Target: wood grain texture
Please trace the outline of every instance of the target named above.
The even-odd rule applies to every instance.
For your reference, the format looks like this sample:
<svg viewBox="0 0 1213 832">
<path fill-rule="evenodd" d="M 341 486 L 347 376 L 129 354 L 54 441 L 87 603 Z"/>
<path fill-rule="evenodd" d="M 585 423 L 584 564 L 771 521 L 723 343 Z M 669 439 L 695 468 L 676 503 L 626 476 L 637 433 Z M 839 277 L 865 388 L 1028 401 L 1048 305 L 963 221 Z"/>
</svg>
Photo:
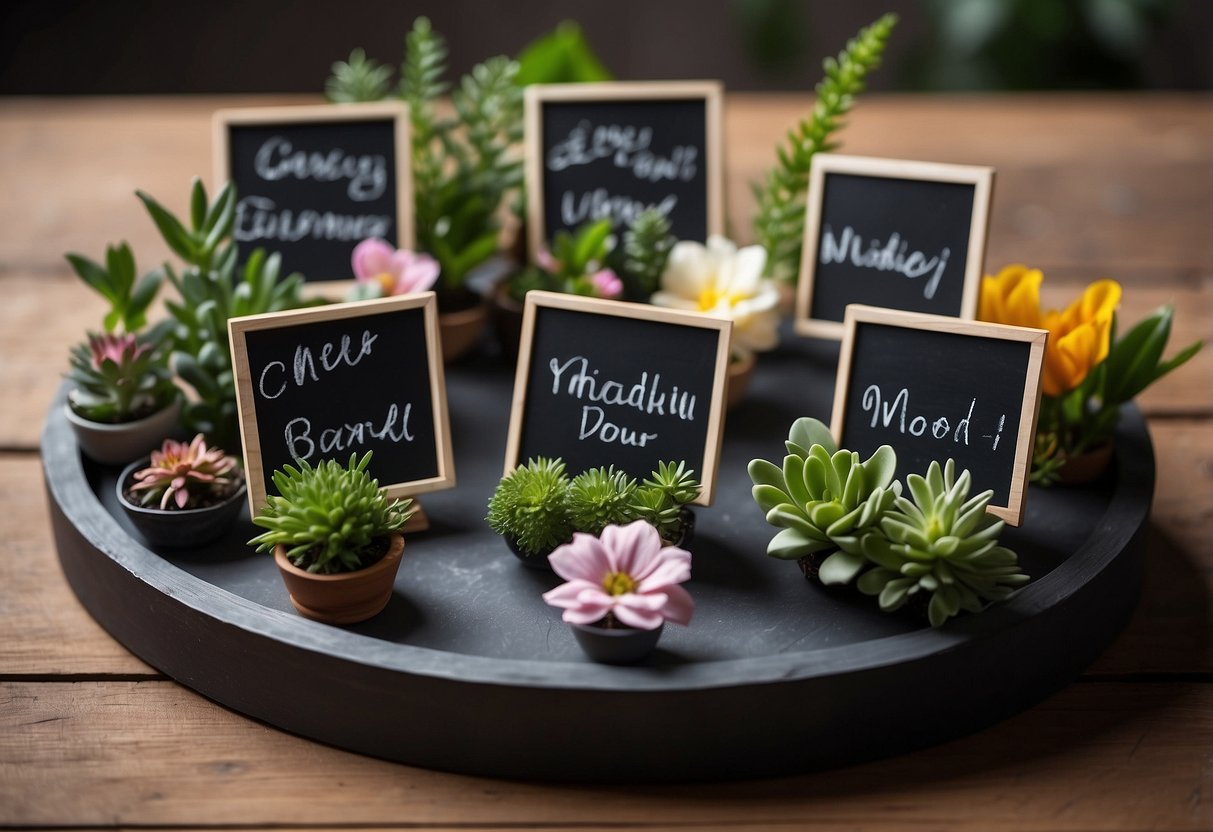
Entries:
<svg viewBox="0 0 1213 832">
<path fill-rule="evenodd" d="M 314 824 L 340 826 L 378 824 L 571 827 L 589 824 L 661 827 L 674 821 L 722 826 L 769 824 L 852 828 L 894 820 L 896 825 L 935 829 L 1050 830 L 1129 829 L 1207 830 L 1213 818 L 1209 794 L 1213 740 L 1213 686 L 1194 684 L 1140 685 L 1109 683 L 1075 685 L 1030 711 L 973 737 L 891 760 L 803 777 L 702 786 L 656 787 L 560 787 L 463 777 L 394 765 L 321 746 L 251 723 L 168 682 L 2 685 L 0 697 L 0 822 L 30 826 L 221 824 Z M 476 742 L 454 730 L 454 742 Z"/>
</svg>

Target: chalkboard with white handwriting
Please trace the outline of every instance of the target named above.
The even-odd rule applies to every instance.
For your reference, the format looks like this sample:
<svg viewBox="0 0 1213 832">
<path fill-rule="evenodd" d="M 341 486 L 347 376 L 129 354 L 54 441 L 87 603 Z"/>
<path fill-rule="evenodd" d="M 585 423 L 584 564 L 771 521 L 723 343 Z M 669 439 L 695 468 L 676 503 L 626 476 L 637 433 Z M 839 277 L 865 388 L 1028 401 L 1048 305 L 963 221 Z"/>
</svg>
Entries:
<svg viewBox="0 0 1213 832">
<path fill-rule="evenodd" d="M 795 324 L 801 335 L 840 338 L 846 305 L 855 303 L 970 319 L 975 315 L 985 244 L 986 227 L 993 172 L 987 168 L 820 154 L 812 162 Z"/>
<path fill-rule="evenodd" d="M 250 500 L 255 512 L 264 503 L 265 493 L 274 493 L 271 472 L 299 459 L 314 465 L 325 458 L 346 462 L 351 455 L 374 451 L 370 469 L 391 496 L 405 496 L 453 486 L 454 480 L 442 360 L 437 341 L 436 296 L 426 293 L 231 319 L 229 324 Z"/>
<path fill-rule="evenodd" d="M 215 113 L 216 182 L 233 181 L 238 198 L 233 237 L 244 257 L 257 246 L 281 253 L 284 273 L 300 272 L 310 281 L 352 280 L 351 257 L 354 246 L 367 237 L 378 237 L 400 247 L 410 248 L 413 239 L 407 105 L 389 102 L 373 104 L 241 109 Z"/>
<path fill-rule="evenodd" d="M 718 82 L 636 83 L 538 85 L 527 88 L 527 180 L 531 255 L 550 242 L 558 230 L 572 231 L 589 222 L 609 216 L 620 231 L 641 211 L 655 207 L 671 221 L 671 233 L 679 239 L 704 241 L 708 235 L 723 232 L 721 138 L 721 88 Z"/>
<path fill-rule="evenodd" d="M 831 426 L 839 445 L 867 457 L 884 443 L 896 450 L 899 480 L 912 473 L 925 474 L 932 460 L 955 459 L 958 469 L 970 469 L 973 480 L 971 495 L 992 488 L 991 512 L 1017 526 L 1022 516 L 1037 413 L 1045 331 L 966 321 L 855 305 L 848 308 Z"/>
<path fill-rule="evenodd" d="M 527 293 L 522 346 L 519 355 L 506 461 L 506 471 L 535 457 L 561 457 L 572 475 L 593 467 L 612 465 L 638 478 L 648 476 L 660 462 L 685 461 L 703 484 L 699 502 L 710 504 L 719 456 L 731 321 L 650 306 L 534 291 Z"/>
</svg>

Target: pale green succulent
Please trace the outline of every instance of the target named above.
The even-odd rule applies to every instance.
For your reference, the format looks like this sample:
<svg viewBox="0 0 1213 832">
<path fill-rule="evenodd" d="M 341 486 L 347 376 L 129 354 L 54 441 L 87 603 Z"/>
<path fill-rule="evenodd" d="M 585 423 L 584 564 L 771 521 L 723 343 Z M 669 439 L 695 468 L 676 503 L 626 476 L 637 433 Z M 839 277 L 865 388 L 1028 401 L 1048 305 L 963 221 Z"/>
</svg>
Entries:
<svg viewBox="0 0 1213 832">
<path fill-rule="evenodd" d="M 782 468 L 767 460 L 752 460 L 747 468 L 754 483 L 752 494 L 770 524 L 783 528 L 768 544 L 768 555 L 793 561 L 822 551 L 837 550 L 821 564 L 820 578 L 826 583 L 847 583 L 865 566 L 861 541 L 878 528 L 878 524 L 900 493 L 900 484 L 894 480 L 897 458 L 891 446 L 881 446 L 868 460 L 861 462 L 858 453 L 838 449 L 828 429 L 818 420 L 806 417 L 798 419 L 791 425 Z"/>
<path fill-rule="evenodd" d="M 967 470 L 957 476 L 953 459 L 944 466 L 932 462 L 925 477 L 911 474 L 906 480 L 913 501 L 899 496 L 893 509 L 879 521 L 882 534 L 865 537 L 862 548 L 867 559 L 876 565 L 859 577 L 858 588 L 867 595 L 878 595 L 881 610 L 895 611 L 920 592 L 931 595 L 926 608 L 931 625 L 937 627 L 961 610 L 978 613 L 987 602 L 1002 601 L 1029 579 L 1019 568 L 1016 553 L 996 544 L 1004 522 L 985 512 L 993 492 L 988 490 L 970 498 L 971 477 Z"/>
<path fill-rule="evenodd" d="M 630 513 L 630 506 L 636 487 L 636 480 L 612 466 L 588 469 L 572 479 L 567 494 L 568 507 L 573 526 L 579 531 L 598 536 L 607 525 L 624 522 Z"/>
</svg>

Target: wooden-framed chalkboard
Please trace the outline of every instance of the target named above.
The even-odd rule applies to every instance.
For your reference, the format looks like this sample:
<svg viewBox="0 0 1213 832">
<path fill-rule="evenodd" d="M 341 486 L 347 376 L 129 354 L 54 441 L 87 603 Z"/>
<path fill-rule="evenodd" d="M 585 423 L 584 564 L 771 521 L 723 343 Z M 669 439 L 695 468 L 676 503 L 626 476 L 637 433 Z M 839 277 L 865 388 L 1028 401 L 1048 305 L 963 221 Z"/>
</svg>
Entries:
<svg viewBox="0 0 1213 832">
<path fill-rule="evenodd" d="M 659 462 L 684 460 L 702 484 L 697 504 L 708 505 L 712 501 L 723 435 L 724 398 L 732 321 L 691 312 L 533 290 L 526 295 L 522 335 L 515 380 L 505 462 L 505 473 L 534 457 L 561 457 L 572 475 L 593 467 L 612 465 L 638 478 L 649 476 Z"/>
<path fill-rule="evenodd" d="M 716 81 L 682 81 L 678 82 L 620 82 L 528 86 L 525 93 L 526 183 L 528 198 L 528 243 L 532 261 L 558 230 L 573 230 L 585 223 L 609 215 L 621 230 L 640 210 L 656 206 L 671 219 L 671 232 L 679 239 L 700 241 L 724 231 L 722 125 L 722 85 Z"/>
<path fill-rule="evenodd" d="M 244 256 L 256 246 L 281 253 L 284 273 L 301 272 L 309 282 L 352 281 L 351 253 L 362 239 L 378 236 L 401 248 L 412 248 L 414 238 L 408 107 L 402 102 L 228 109 L 213 115 L 215 188 L 230 180 L 237 186 L 238 202 L 233 237 Z"/>
<path fill-rule="evenodd" d="M 883 444 L 890 444 L 897 454 L 899 480 L 912 473 L 925 474 L 931 460 L 955 459 L 958 468 L 972 471 L 972 495 L 991 488 L 994 492 L 988 511 L 1015 526 L 1021 522 L 1034 441 L 1046 331 L 857 305 L 848 306 L 834 397 L 831 430 L 839 445 L 866 457 Z"/>
<path fill-rule="evenodd" d="M 993 168 L 825 154 L 814 156 L 809 182 L 803 248 L 795 312 L 795 329 L 801 335 L 839 339 L 842 335 L 846 305 L 854 303 L 969 319 L 975 318 L 981 278 L 994 173 Z"/>
<path fill-rule="evenodd" d="M 390 497 L 404 497 L 455 486 L 455 479 L 443 365 L 438 337 L 436 296 L 430 292 L 230 319 L 229 328 L 251 512 L 263 507 L 273 471 L 297 459 L 347 461 L 351 453 L 375 452 L 369 469 Z"/>
</svg>

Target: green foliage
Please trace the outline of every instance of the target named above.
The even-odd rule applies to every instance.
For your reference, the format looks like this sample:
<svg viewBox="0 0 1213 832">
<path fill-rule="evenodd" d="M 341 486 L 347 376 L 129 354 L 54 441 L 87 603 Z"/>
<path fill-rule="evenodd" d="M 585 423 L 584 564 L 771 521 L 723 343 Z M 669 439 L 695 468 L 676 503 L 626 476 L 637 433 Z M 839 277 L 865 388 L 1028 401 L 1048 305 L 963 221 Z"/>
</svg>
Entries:
<svg viewBox="0 0 1213 832">
<path fill-rule="evenodd" d="M 76 414 L 91 421 L 113 424 L 130 422 L 153 414 L 171 403 L 179 394 L 168 368 L 167 353 L 162 342 L 163 329 L 142 337 L 128 333 L 120 336 L 89 334 L 88 342 L 74 345 L 69 352 L 69 371 L 65 376 L 77 386 L 70 391 L 68 398 L 69 405 Z"/>
<path fill-rule="evenodd" d="M 159 290 L 164 277 L 160 271 L 153 271 L 136 281 L 137 271 L 134 256 L 128 244 L 124 241 L 117 247 L 107 246 L 105 264 L 100 264 L 80 254 L 70 253 L 65 256 L 82 281 L 109 303 L 110 309 L 103 319 L 105 332 L 115 332 L 120 325 L 123 332 L 135 332 L 147 325 L 146 312 Z"/>
<path fill-rule="evenodd" d="M 1156 310 L 1136 325 L 1122 337 L 1113 339 L 1104 364 L 1105 371 L 1099 395 L 1104 407 L 1116 407 L 1133 399 L 1150 385 L 1189 360 L 1203 347 L 1203 340 L 1193 343 L 1169 360 L 1163 361 L 1162 356 L 1170 336 L 1174 312 L 1172 305 L 1165 305 Z"/>
<path fill-rule="evenodd" d="M 348 61 L 337 61 L 332 64 L 332 75 L 326 80 L 326 94 L 329 100 L 335 103 L 352 103 L 381 101 L 388 94 L 391 84 L 392 68 L 367 58 L 363 49 L 355 48 L 351 53 Z"/>
<path fill-rule="evenodd" d="M 578 83 L 608 81 L 613 77 L 594 53 L 579 25 L 572 21 L 563 21 L 551 32 L 530 43 L 518 56 L 519 70 L 517 81 L 520 85 L 563 83 Z"/>
<path fill-rule="evenodd" d="M 249 541 L 260 552 L 271 551 L 279 544 L 286 546 L 286 555 L 296 566 L 309 572 L 324 574 L 355 571 L 369 565 L 367 558 L 377 554 L 384 537 L 400 530 L 410 515 L 411 500 L 388 501 L 367 470 L 372 454 L 368 451 L 361 460 L 353 453 L 345 467 L 334 460 L 323 460 L 314 467 L 303 460 L 274 472 L 273 481 L 278 493 L 267 497 L 267 503 L 253 519 L 253 523 L 268 530 Z"/>
<path fill-rule="evenodd" d="M 636 490 L 630 509 L 630 518 L 645 520 L 655 527 L 666 542 L 676 541 L 682 527 L 682 508 L 697 498 L 701 486 L 683 461 L 676 462 L 658 462 L 658 468 Z"/>
<path fill-rule="evenodd" d="M 190 431 L 204 433 L 211 443 L 232 451 L 239 447 L 237 406 L 227 322 L 233 317 L 285 310 L 303 305 L 299 293 L 304 278 L 296 273 L 282 279 L 280 257 L 255 248 L 243 268 L 237 272 L 237 248 L 229 240 L 235 216 L 236 194 L 233 184 L 227 183 L 211 203 L 200 180 L 194 179 L 191 194 L 191 214 L 189 227 L 148 194 L 137 192 L 168 245 L 186 264 L 179 274 L 167 263 L 164 271 L 180 299 L 165 301 L 172 320 L 171 341 L 173 370 L 196 392 L 183 411 L 183 422 Z"/>
<path fill-rule="evenodd" d="M 906 480 L 913 501 L 899 496 L 893 509 L 880 522 L 882 534 L 864 537 L 863 554 L 875 565 L 860 577 L 857 586 L 862 593 L 878 596 L 882 611 L 897 610 L 918 593 L 930 596 L 927 611 L 931 626 L 938 627 L 960 611 L 979 612 L 987 602 L 1002 601 L 1030 578 L 1020 571 L 1015 553 L 996 544 L 1004 523 L 985 512 L 993 491 L 968 497 L 972 478 L 967 470 L 956 477 L 954 460 L 948 460 L 944 467 L 933 461 L 925 477 L 913 473 Z"/>
<path fill-rule="evenodd" d="M 623 237 L 623 270 L 631 296 L 646 299 L 658 289 L 671 250 L 677 240 L 671 233 L 671 225 L 669 219 L 656 209 L 650 208 L 638 214 L 625 231 Z"/>
<path fill-rule="evenodd" d="M 546 552 L 567 541 L 574 531 L 570 516 L 568 501 L 569 481 L 565 473 L 565 464 L 559 459 L 538 458 L 530 460 L 507 475 L 501 480 L 489 502 L 487 520 L 494 531 L 514 541 L 517 546 L 525 552 L 535 554 Z"/>
<path fill-rule="evenodd" d="M 573 233 L 564 230 L 556 231 L 551 247 L 539 265 L 528 266 L 512 277 L 509 286 L 510 296 L 521 303 L 528 291 L 535 289 L 596 297 L 599 293 L 591 279 L 593 274 L 604 268 L 615 245 L 611 220 L 605 218 L 583 224 Z"/>
<path fill-rule="evenodd" d="M 461 289 L 469 272 L 497 251 L 500 227 L 499 210 L 506 196 L 522 184 L 522 166 L 516 150 L 522 138 L 522 92 L 517 83 L 518 64 L 505 57 L 495 57 L 475 66 L 450 95 L 458 119 L 439 119 L 434 103 L 446 90 L 445 75 L 447 51 L 443 38 L 433 30 L 427 18 L 419 17 L 406 38 L 406 52 L 401 71 L 401 95 L 410 105 L 415 220 L 417 247 L 432 254 L 442 266 L 442 287 L 449 293 Z"/>
<path fill-rule="evenodd" d="M 783 280 L 794 280 L 799 268 L 805 215 L 805 198 L 812 159 L 817 152 L 829 152 L 839 146 L 830 138 L 843 125 L 841 120 L 853 105 L 855 96 L 863 90 L 867 75 L 879 65 L 888 38 L 897 20 L 896 15 L 886 14 L 857 34 L 836 59 L 827 57 L 823 63 L 825 76 L 816 87 L 817 98 L 811 114 L 788 133 L 786 146 L 777 147 L 778 163 L 769 170 L 763 183 L 752 185 L 758 208 L 754 223 L 756 239 L 768 252 L 766 275 Z"/>
<path fill-rule="evenodd" d="M 791 425 L 782 467 L 761 459 L 751 461 L 747 469 L 754 485 L 751 493 L 771 524 L 783 529 L 769 543 L 767 553 L 773 557 L 795 560 L 819 551 L 838 550 L 822 563 L 820 575 L 825 583 L 846 583 L 864 567 L 862 540 L 877 529 L 879 521 L 900 493 L 900 483 L 894 481 L 897 458 L 892 448 L 884 444 L 867 461 L 861 462 L 858 453 L 838 449 L 828 429 L 818 420 L 802 416 Z"/>
<path fill-rule="evenodd" d="M 608 525 L 620 522 L 629 517 L 631 504 L 636 488 L 635 480 L 612 466 L 608 468 L 592 468 L 572 478 L 567 495 L 570 520 L 576 530 L 597 535 Z"/>
</svg>

